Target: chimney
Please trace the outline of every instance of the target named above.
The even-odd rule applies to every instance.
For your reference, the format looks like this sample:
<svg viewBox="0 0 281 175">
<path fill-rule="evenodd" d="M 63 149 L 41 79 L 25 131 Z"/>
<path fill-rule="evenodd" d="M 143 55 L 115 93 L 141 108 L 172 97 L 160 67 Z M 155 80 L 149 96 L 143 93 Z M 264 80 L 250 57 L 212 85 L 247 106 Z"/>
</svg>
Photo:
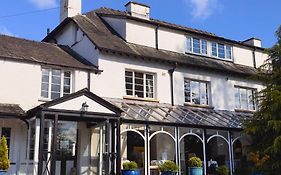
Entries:
<svg viewBox="0 0 281 175">
<path fill-rule="evenodd" d="M 257 47 L 261 47 L 262 45 L 262 43 L 260 39 L 256 38 L 251 38 L 249 39 L 248 39 L 242 42 L 243 43 L 253 46 Z"/>
<path fill-rule="evenodd" d="M 125 5 L 126 9 L 126 10 L 131 16 L 135 17 L 149 20 L 150 18 L 150 7 L 147 5 L 136 2 L 131 2 L 131 1 L 129 2 Z"/>
<path fill-rule="evenodd" d="M 60 22 L 61 22 L 65 19 L 69 17 L 71 17 L 75 16 L 79 14 L 81 14 L 81 10 L 82 6 L 81 4 L 82 4 L 81 0 L 60 0 Z"/>
</svg>

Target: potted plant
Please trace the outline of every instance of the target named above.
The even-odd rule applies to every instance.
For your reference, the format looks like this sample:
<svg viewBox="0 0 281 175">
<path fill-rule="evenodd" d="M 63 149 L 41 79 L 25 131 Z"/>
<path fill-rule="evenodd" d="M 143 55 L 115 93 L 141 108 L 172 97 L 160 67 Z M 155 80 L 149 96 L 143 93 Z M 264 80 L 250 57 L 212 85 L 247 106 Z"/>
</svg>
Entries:
<svg viewBox="0 0 281 175">
<path fill-rule="evenodd" d="M 179 168 L 176 164 L 176 163 L 170 160 L 166 160 L 163 164 L 158 165 L 159 170 L 161 173 L 161 175 L 174 175 L 178 172 Z"/>
<path fill-rule="evenodd" d="M 202 164 L 203 166 L 201 159 L 198 157 L 191 157 L 190 159 L 189 157 L 188 164 L 188 171 L 189 173 L 187 174 L 192 175 L 203 175 L 203 171 Z"/>
<path fill-rule="evenodd" d="M 0 147 L 0 175 L 5 175 L 7 174 L 7 170 L 8 170 L 10 166 L 10 162 L 8 158 L 8 150 L 7 141 L 5 137 L 4 136 L 1 138 Z"/>
<path fill-rule="evenodd" d="M 140 169 L 139 171 L 138 166 L 136 162 L 134 161 L 127 161 L 129 162 L 124 162 L 122 165 L 123 169 L 121 170 L 121 174 L 124 175 L 141 175 L 140 173 Z"/>
<path fill-rule="evenodd" d="M 220 175 L 228 175 L 229 174 L 229 170 L 227 166 L 223 165 L 221 166 L 219 166 L 216 170 L 217 174 Z"/>
</svg>

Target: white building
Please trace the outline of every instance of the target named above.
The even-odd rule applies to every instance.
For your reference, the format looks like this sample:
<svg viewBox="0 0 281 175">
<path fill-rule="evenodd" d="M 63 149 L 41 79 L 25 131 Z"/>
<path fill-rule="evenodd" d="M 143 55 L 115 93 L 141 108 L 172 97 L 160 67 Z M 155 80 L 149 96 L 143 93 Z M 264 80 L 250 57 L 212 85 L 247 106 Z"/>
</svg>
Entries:
<svg viewBox="0 0 281 175">
<path fill-rule="evenodd" d="M 241 42 L 217 36 L 211 33 L 169 23 L 150 18 L 150 6 L 134 2 L 126 4 L 126 12 L 105 8 L 101 8 L 81 15 L 81 0 L 61 0 L 61 22 L 42 42 L 38 42 L 0 35 L 0 119 L 1 123 L 0 134 L 8 137 L 9 149 L 9 157 L 12 163 L 9 174 L 95 174 L 120 174 L 121 162 L 125 160 L 135 160 L 140 167 L 143 175 L 153 175 L 157 172 L 155 164 L 162 160 L 173 160 L 180 166 L 181 174 L 186 174 L 186 159 L 192 155 L 199 156 L 204 162 L 204 173 L 206 174 L 211 159 L 221 165 L 228 165 L 231 175 L 241 164 L 243 153 L 243 146 L 249 144 L 249 139 L 239 136 L 243 129 L 242 122 L 253 114 L 257 107 L 253 95 L 262 88 L 261 83 L 251 79 L 257 69 L 267 58 L 259 39 L 254 38 Z"/>
</svg>

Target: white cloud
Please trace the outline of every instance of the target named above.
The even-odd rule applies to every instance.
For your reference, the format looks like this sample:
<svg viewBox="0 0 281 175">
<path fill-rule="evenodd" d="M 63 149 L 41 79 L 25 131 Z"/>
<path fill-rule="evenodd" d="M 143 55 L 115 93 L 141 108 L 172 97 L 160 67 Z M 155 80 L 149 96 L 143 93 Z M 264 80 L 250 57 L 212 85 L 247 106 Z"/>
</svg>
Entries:
<svg viewBox="0 0 281 175">
<path fill-rule="evenodd" d="M 14 34 L 7 29 L 8 28 L 4 26 L 0 26 L 0 34 L 12 36 L 16 36 Z"/>
<path fill-rule="evenodd" d="M 220 10 L 221 10 L 221 6 L 222 7 L 219 1 L 220 0 L 185 0 L 185 2 L 187 5 L 190 10 L 191 8 L 191 14 L 194 18 L 199 19 L 205 19 L 212 15 L 215 11 Z"/>
<path fill-rule="evenodd" d="M 36 7 L 41 8 L 49 8 L 56 7 L 57 5 L 57 4 L 56 0 L 28 0 L 28 1 L 36 6 Z"/>
</svg>

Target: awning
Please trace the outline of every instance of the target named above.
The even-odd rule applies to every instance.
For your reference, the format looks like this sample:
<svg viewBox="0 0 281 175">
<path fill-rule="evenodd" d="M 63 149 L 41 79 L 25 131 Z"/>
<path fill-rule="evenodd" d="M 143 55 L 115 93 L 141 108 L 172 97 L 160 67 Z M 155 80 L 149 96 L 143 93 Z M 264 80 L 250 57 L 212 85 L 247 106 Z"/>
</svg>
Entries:
<svg viewBox="0 0 281 175">
<path fill-rule="evenodd" d="M 253 113 L 240 112 L 221 110 L 216 110 L 208 108 L 203 108 L 188 106 L 182 106 L 178 105 L 174 106 L 167 104 L 152 102 L 145 102 L 132 100 L 118 99 L 106 98 L 106 100 L 117 106 L 121 108 L 123 112 L 121 116 L 122 119 L 133 120 L 137 121 L 158 122 L 170 124 L 170 123 L 177 124 L 187 124 L 196 127 L 205 127 L 203 126 L 211 127 L 241 129 L 243 128 L 243 122 L 251 117 Z"/>
</svg>

